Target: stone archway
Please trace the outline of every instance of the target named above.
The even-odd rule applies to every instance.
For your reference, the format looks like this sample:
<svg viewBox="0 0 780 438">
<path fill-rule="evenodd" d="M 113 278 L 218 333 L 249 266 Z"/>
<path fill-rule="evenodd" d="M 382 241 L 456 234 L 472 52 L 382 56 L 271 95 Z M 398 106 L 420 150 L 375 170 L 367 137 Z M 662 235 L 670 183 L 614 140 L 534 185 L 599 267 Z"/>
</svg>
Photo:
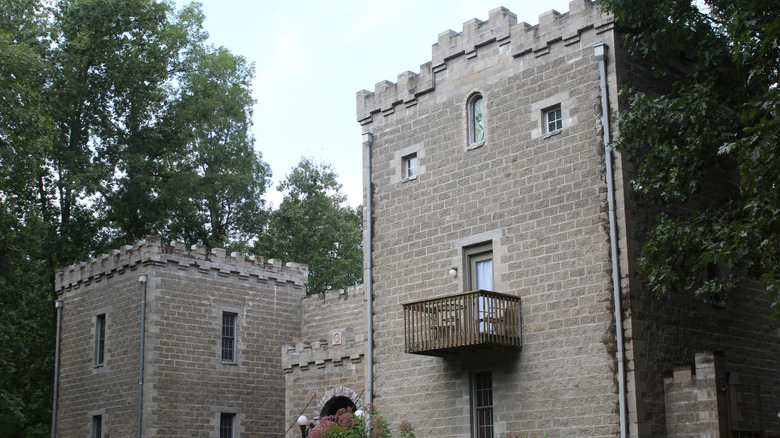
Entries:
<svg viewBox="0 0 780 438">
<path fill-rule="evenodd" d="M 315 411 L 317 415 L 318 420 L 323 417 L 334 414 L 340 409 L 350 407 L 354 410 L 363 409 L 364 407 L 363 401 L 359 398 L 358 394 L 349 388 L 341 386 L 327 391 L 320 401 Z"/>
</svg>

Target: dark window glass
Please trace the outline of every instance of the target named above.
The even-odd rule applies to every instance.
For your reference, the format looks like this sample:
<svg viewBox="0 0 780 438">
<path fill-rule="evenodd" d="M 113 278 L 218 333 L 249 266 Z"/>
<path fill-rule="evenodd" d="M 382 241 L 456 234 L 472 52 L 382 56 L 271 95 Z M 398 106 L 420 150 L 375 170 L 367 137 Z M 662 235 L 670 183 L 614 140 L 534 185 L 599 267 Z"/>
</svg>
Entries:
<svg viewBox="0 0 780 438">
<path fill-rule="evenodd" d="M 92 417 L 92 430 L 91 437 L 94 438 L 101 438 L 102 436 L 102 417 L 101 415 L 97 415 Z"/>
<path fill-rule="evenodd" d="M 220 418 L 220 425 L 219 434 L 220 438 L 233 438 L 234 434 L 234 426 L 235 414 L 229 413 L 221 413 Z"/>
<path fill-rule="evenodd" d="M 492 372 L 479 372 L 474 374 L 474 386 L 473 395 L 475 436 L 478 438 L 493 438 L 493 411 L 492 388 Z"/>
<path fill-rule="evenodd" d="M 104 364 L 105 354 L 106 316 L 105 314 L 96 315 L 95 357 L 95 365 L 99 366 Z"/>
<path fill-rule="evenodd" d="M 236 326 L 237 314 L 233 313 L 224 312 L 222 320 L 222 361 L 233 362 L 235 361 L 236 340 Z"/>
</svg>

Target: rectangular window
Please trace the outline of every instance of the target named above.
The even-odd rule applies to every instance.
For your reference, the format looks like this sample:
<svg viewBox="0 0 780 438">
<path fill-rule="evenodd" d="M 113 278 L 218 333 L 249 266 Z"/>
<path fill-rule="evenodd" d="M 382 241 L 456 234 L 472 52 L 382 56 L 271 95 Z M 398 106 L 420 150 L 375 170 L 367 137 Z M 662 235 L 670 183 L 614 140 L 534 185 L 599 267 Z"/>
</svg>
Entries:
<svg viewBox="0 0 780 438">
<path fill-rule="evenodd" d="M 102 415 L 96 415 L 92 417 L 91 434 L 91 438 L 102 438 L 103 434 L 102 433 Z"/>
<path fill-rule="evenodd" d="M 231 413 L 220 413 L 220 421 L 219 434 L 220 438 L 234 438 L 234 430 L 235 414 Z"/>
<path fill-rule="evenodd" d="M 106 314 L 101 314 L 96 316 L 95 350 L 95 354 L 94 358 L 95 366 L 101 366 L 104 364 L 105 356 L 106 323 Z"/>
<path fill-rule="evenodd" d="M 236 329 L 237 313 L 223 312 L 222 321 L 222 361 L 227 362 L 235 362 L 236 344 Z"/>
<path fill-rule="evenodd" d="M 493 438 L 493 410 L 492 387 L 492 374 L 490 371 L 474 373 L 473 380 L 473 412 L 474 434 L 475 438 Z"/>
<path fill-rule="evenodd" d="M 546 132 L 548 133 L 556 131 L 562 129 L 562 114 L 560 105 L 555 107 L 548 109 L 544 111 L 544 119 L 546 126 Z"/>
<path fill-rule="evenodd" d="M 414 177 L 417 175 L 417 154 L 415 153 L 402 158 L 403 172 L 403 178 L 406 179 Z"/>
<path fill-rule="evenodd" d="M 493 276 L 493 264 L 492 243 L 486 243 L 480 245 L 464 248 L 464 252 L 467 269 L 466 278 L 468 290 L 479 290 L 494 291 Z"/>
</svg>

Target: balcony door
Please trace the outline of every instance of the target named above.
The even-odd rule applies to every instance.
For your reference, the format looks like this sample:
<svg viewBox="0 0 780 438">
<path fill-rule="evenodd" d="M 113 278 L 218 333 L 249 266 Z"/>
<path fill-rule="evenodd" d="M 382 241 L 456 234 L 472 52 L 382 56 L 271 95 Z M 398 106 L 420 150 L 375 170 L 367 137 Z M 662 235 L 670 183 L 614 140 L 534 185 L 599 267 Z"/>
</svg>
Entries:
<svg viewBox="0 0 780 438">
<path fill-rule="evenodd" d="M 477 290 L 494 291 L 493 272 L 493 260 L 492 245 L 488 243 L 464 249 L 467 260 L 468 272 L 468 288 L 471 290 Z"/>
</svg>

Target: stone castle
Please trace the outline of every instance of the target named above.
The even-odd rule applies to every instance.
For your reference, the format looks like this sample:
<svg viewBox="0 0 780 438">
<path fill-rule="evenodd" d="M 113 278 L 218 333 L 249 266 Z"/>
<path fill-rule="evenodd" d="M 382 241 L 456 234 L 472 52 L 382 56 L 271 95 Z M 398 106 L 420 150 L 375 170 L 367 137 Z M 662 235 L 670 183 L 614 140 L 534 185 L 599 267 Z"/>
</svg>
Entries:
<svg viewBox="0 0 780 438">
<path fill-rule="evenodd" d="M 360 409 L 373 402 L 393 425 L 408 419 L 419 437 L 506 437 L 510 431 L 577 437 L 780 437 L 780 327 L 769 319 L 769 299 L 755 284 L 744 282 L 726 307 L 711 306 L 682 295 L 660 300 L 647 291 L 636 269 L 638 249 L 654 213 L 630 190 L 637 163 L 604 147 L 617 132 L 608 122 L 621 107 L 617 92 L 627 86 L 649 89 L 655 85 L 643 66 L 623 53 L 614 20 L 588 0 L 573 0 L 567 13 L 547 12 L 535 27 L 521 22 L 505 7 L 490 11 L 488 21 L 470 20 L 461 29 L 440 34 L 429 63 L 357 95 L 357 119 L 363 130 L 365 284 L 320 296 L 305 296 L 307 267 L 174 243 L 166 245 L 153 238 L 58 272 L 60 341 L 55 408 L 56 435 L 63 436 L 130 436 L 297 437 L 301 432 L 295 421 L 303 413 L 311 423 L 344 407 Z"/>
</svg>

